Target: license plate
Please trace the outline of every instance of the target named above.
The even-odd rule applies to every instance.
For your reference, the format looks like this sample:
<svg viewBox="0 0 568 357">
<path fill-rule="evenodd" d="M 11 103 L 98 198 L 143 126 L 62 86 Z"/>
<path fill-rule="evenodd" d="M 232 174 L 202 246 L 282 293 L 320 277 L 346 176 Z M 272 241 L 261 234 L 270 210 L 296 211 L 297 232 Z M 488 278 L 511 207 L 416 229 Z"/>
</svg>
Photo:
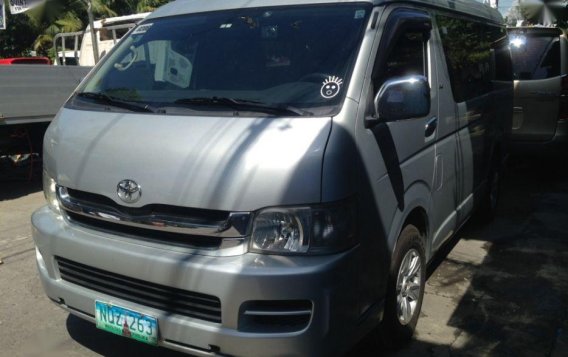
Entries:
<svg viewBox="0 0 568 357">
<path fill-rule="evenodd" d="M 95 311 L 96 327 L 105 331 L 130 338 L 147 344 L 158 345 L 158 327 L 156 318 L 125 308 L 100 301 L 95 301 Z"/>
</svg>

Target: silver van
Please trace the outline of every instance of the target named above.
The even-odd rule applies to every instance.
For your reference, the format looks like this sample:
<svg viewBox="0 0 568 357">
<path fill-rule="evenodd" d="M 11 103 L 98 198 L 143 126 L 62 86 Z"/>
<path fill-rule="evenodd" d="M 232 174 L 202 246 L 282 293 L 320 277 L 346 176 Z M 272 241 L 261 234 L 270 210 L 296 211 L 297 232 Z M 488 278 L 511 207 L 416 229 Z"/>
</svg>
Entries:
<svg viewBox="0 0 568 357">
<path fill-rule="evenodd" d="M 562 30 L 557 28 L 535 27 L 516 27 L 508 29 L 513 65 L 515 83 L 514 112 L 512 130 L 512 147 L 515 152 L 543 154 L 541 153 L 566 153 L 568 148 L 568 41 Z"/>
<path fill-rule="evenodd" d="M 45 135 L 44 184 L 48 205 L 35 212 L 32 219 L 39 271 L 47 296 L 61 307 L 106 331 L 199 356 L 330 356 L 343 354 L 380 324 L 391 341 L 403 342 L 411 337 L 421 309 L 427 265 L 439 247 L 465 223 L 477 206 L 489 215 L 495 207 L 506 124 L 512 114 L 513 90 L 506 30 L 499 12 L 476 2 L 433 0 L 426 1 L 252 0 L 199 0 L 173 2 L 156 11 L 123 38 L 75 91 Z"/>
</svg>

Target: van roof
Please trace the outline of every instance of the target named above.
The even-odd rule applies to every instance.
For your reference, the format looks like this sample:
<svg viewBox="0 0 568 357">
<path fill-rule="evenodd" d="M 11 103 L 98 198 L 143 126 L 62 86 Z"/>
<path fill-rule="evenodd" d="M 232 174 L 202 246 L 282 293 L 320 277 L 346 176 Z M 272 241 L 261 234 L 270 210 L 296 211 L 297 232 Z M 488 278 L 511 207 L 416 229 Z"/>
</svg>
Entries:
<svg viewBox="0 0 568 357">
<path fill-rule="evenodd" d="M 186 14 L 225 10 L 231 9 L 265 7 L 274 6 L 299 5 L 334 4 L 343 3 L 369 3 L 376 6 L 402 2 L 409 3 L 414 3 L 432 7 L 441 8 L 471 16 L 482 18 L 488 21 L 503 24 L 503 18 L 498 10 L 494 9 L 489 6 L 473 0 L 363 0 L 255 0 L 177 0 L 161 7 L 148 17 L 148 19 Z"/>
</svg>

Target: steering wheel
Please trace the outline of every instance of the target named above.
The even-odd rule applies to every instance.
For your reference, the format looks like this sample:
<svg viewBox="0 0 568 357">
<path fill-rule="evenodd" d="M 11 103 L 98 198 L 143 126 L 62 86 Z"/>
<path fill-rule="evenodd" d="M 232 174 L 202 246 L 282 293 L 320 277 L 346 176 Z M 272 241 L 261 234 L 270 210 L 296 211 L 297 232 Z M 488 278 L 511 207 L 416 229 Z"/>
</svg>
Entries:
<svg viewBox="0 0 568 357">
<path fill-rule="evenodd" d="M 115 63 L 114 66 L 117 70 L 122 71 L 124 71 L 131 67 L 134 62 L 136 61 L 137 57 L 137 53 L 136 48 L 135 46 L 131 46 L 130 49 L 132 58 L 129 62 L 125 64 L 119 63 Z"/>
</svg>

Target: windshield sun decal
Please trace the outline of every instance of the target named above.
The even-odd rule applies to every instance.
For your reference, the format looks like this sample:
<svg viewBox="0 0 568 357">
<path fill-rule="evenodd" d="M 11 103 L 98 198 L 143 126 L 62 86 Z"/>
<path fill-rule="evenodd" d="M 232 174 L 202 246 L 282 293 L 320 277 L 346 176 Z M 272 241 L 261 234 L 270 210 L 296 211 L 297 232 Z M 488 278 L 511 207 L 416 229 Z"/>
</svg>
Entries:
<svg viewBox="0 0 568 357">
<path fill-rule="evenodd" d="M 329 76 L 323 83 L 323 85 L 321 89 L 321 96 L 326 99 L 329 99 L 334 98 L 340 91 L 342 83 L 343 85 L 343 81 L 341 78 L 334 76 Z"/>
</svg>

